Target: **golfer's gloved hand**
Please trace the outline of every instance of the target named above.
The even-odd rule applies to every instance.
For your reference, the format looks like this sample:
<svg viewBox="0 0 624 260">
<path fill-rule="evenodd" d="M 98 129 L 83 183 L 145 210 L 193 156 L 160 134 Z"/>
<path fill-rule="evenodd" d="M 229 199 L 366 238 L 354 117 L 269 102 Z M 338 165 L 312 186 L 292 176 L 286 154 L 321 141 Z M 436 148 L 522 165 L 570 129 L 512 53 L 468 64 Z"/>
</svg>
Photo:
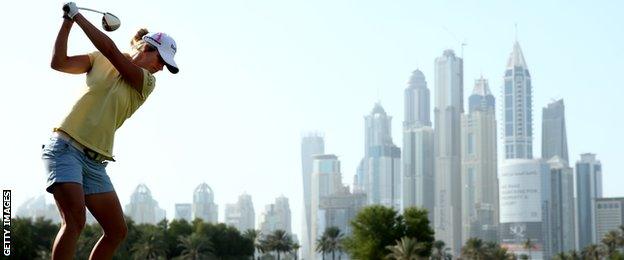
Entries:
<svg viewBox="0 0 624 260">
<path fill-rule="evenodd" d="M 79 9 L 78 8 L 74 2 L 69 2 L 64 4 L 62 9 L 69 18 L 73 20 L 75 16 L 75 15 L 79 13 Z"/>
</svg>

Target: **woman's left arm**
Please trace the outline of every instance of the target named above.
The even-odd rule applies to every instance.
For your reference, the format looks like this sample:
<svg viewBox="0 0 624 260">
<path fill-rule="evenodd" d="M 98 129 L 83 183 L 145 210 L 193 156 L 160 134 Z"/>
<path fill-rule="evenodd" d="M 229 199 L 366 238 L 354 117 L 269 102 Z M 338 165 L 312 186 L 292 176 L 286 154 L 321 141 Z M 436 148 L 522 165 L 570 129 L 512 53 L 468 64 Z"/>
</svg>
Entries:
<svg viewBox="0 0 624 260">
<path fill-rule="evenodd" d="M 92 24 L 83 16 L 79 13 L 74 15 L 73 19 L 81 28 L 94 45 L 113 65 L 119 72 L 124 80 L 125 80 L 136 90 L 140 93 L 142 92 L 143 82 L 143 70 L 134 64 L 122 53 L 120 51 L 111 39 Z"/>
</svg>

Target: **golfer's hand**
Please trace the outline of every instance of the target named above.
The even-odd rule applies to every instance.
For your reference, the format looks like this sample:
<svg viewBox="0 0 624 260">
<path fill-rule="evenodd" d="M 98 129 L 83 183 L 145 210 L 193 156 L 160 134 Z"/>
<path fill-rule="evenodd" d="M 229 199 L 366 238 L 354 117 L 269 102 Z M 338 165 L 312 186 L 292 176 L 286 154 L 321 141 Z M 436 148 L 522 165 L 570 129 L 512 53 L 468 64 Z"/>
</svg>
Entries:
<svg viewBox="0 0 624 260">
<path fill-rule="evenodd" d="M 62 9 L 69 18 L 73 20 L 75 16 L 75 15 L 79 13 L 79 9 L 78 8 L 74 2 L 69 2 L 64 4 Z"/>
</svg>

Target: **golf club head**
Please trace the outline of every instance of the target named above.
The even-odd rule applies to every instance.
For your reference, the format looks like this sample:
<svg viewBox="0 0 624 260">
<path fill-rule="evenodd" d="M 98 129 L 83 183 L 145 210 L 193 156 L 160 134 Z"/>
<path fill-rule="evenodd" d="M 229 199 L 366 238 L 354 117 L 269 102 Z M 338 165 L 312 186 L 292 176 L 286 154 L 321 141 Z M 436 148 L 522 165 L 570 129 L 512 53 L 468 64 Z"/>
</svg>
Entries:
<svg viewBox="0 0 624 260">
<path fill-rule="evenodd" d="M 102 26 L 104 30 L 109 31 L 109 32 L 114 31 L 119 28 L 121 24 L 119 18 L 112 14 L 107 12 L 106 14 L 105 12 L 102 18 Z"/>
</svg>

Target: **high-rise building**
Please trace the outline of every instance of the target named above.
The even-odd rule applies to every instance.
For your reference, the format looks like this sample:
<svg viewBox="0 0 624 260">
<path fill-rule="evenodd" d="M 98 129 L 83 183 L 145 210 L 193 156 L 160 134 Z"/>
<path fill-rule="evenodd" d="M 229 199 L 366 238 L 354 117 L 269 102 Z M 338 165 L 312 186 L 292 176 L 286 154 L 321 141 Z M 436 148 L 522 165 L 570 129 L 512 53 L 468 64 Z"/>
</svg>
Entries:
<svg viewBox="0 0 624 260">
<path fill-rule="evenodd" d="M 615 230 L 621 231 L 620 227 L 624 224 L 624 197 L 617 198 L 595 198 L 594 208 L 595 230 L 593 235 L 594 239 L 593 243 L 600 244 L 605 235 L 610 231 Z"/>
<path fill-rule="evenodd" d="M 461 143 L 460 116 L 463 112 L 463 60 L 455 55 L 453 50 L 445 50 L 442 56 L 435 59 L 435 106 L 434 110 L 435 124 L 434 130 L 435 134 L 434 148 L 435 158 L 435 199 L 434 224 L 435 238 L 446 242 L 452 253 L 457 256 L 460 252 L 462 239 L 461 234 L 461 168 L 460 147 Z"/>
<path fill-rule="evenodd" d="M 255 213 L 251 196 L 247 194 L 243 194 L 238 197 L 238 201 L 233 204 L 227 204 L 225 212 L 225 223 L 232 226 L 236 227 L 241 233 L 249 229 L 255 229 Z"/>
<path fill-rule="evenodd" d="M 433 220 L 434 204 L 435 200 L 434 165 L 434 158 L 433 154 L 434 144 L 434 133 L 431 127 L 430 114 L 430 95 L 424 75 L 420 70 L 415 70 L 412 74 L 411 78 L 405 91 L 404 107 L 403 138 L 403 149 L 402 160 L 403 172 L 402 176 L 403 180 L 402 209 L 415 206 L 428 210 L 430 220 Z"/>
<path fill-rule="evenodd" d="M 532 88 L 531 77 L 521 49 L 519 43 L 515 42 L 512 53 L 510 55 L 504 77 L 503 102 L 503 137 L 505 150 L 504 159 L 529 159 L 533 158 L 532 145 L 533 134 L 532 105 Z"/>
<path fill-rule="evenodd" d="M 260 230 L 262 234 L 269 234 L 276 230 L 283 230 L 290 234 L 291 234 L 291 213 L 288 198 L 283 196 L 276 198 L 275 203 L 273 204 L 266 205 L 265 210 L 261 215 L 260 220 Z"/>
<path fill-rule="evenodd" d="M 548 104 L 543 110 L 542 117 L 542 158 L 545 160 L 549 160 L 554 156 L 558 156 L 568 164 L 569 160 L 568 155 L 567 138 L 565 121 L 564 104 L 563 99 Z"/>
<path fill-rule="evenodd" d="M 499 192 L 500 214 L 499 223 L 501 244 L 516 254 L 530 254 L 521 244 L 528 239 L 536 243 L 536 248 L 531 251 L 532 258 L 539 259 L 547 259 L 552 256 L 551 239 L 552 235 L 551 222 L 551 197 L 552 193 L 551 176 L 549 165 L 541 159 L 533 159 L 533 151 L 532 88 L 531 77 L 522 51 L 517 40 L 509 57 L 504 75 L 503 97 L 502 128 L 502 134 L 504 153 L 499 180 Z"/>
<path fill-rule="evenodd" d="M 320 203 L 321 199 L 336 193 L 343 187 L 341 181 L 340 162 L 336 156 L 332 154 L 325 154 L 323 155 L 317 155 L 313 156 L 313 166 L 311 188 L 311 224 L 310 243 L 309 248 L 316 248 L 316 240 L 322 235 L 325 228 L 326 228 L 324 220 L 325 220 L 324 212 L 320 209 Z M 312 253 L 305 258 L 313 259 L 316 258 L 316 253 Z"/>
<path fill-rule="evenodd" d="M 202 183 L 195 188 L 193 195 L 193 200 L 192 209 L 193 219 L 199 218 L 208 223 L 218 223 L 218 206 L 214 202 L 214 192 L 206 183 Z"/>
<path fill-rule="evenodd" d="M 550 244 L 551 252 L 554 254 L 561 252 L 567 252 L 575 249 L 575 233 L 574 210 L 574 180 L 573 169 L 566 164 L 568 162 L 556 155 L 548 161 L 550 168 L 551 187 L 550 212 L 550 225 L 551 233 Z"/>
<path fill-rule="evenodd" d="M 138 224 L 146 223 L 151 224 L 155 224 L 162 220 L 166 218 L 166 212 L 158 206 L 158 202 L 153 199 L 151 192 L 148 187 L 144 184 L 140 184 L 135 189 L 131 196 L 130 203 L 126 205 L 125 210 L 125 214 L 127 215 Z"/>
<path fill-rule="evenodd" d="M 313 156 L 319 154 L 324 154 L 324 137 L 318 133 L 309 133 L 302 138 L 301 145 L 302 178 L 303 182 L 303 191 L 304 207 L 302 229 L 302 255 L 309 255 L 311 251 L 315 250 L 308 248 L 310 241 L 311 217 L 311 183 L 313 167 Z"/>
<path fill-rule="evenodd" d="M 365 127 L 366 142 L 364 165 L 365 183 L 365 188 L 368 204 L 378 204 L 399 209 L 401 206 L 401 180 L 400 176 L 401 166 L 400 161 L 401 153 L 399 148 L 393 144 L 391 134 L 391 117 L 387 115 L 381 104 L 376 103 L 370 115 L 365 117 Z"/>
<path fill-rule="evenodd" d="M 500 244 L 505 247 L 511 252 L 518 255 L 531 253 L 531 259 L 550 259 L 551 254 L 549 241 L 551 240 L 550 215 L 551 185 L 550 180 L 550 167 L 540 159 L 509 159 L 503 161 L 499 178 L 500 228 Z M 530 251 L 523 246 L 528 239 L 535 243 L 535 247 Z"/>
<path fill-rule="evenodd" d="M 191 222 L 192 220 L 192 204 L 188 203 L 176 203 L 175 206 L 175 216 L 174 218 L 179 220 L 182 219 L 187 220 L 185 221 Z"/>
<path fill-rule="evenodd" d="M 47 220 L 50 220 L 54 223 L 60 223 L 61 221 L 60 215 L 56 205 L 54 204 L 47 204 L 44 195 L 40 195 L 38 196 L 27 199 L 24 203 L 19 206 L 16 211 L 15 216 L 22 218 L 28 218 L 34 220 L 38 218 L 43 218 Z"/>
<path fill-rule="evenodd" d="M 593 218 L 594 214 L 594 201 L 598 198 L 602 198 L 602 169 L 600 161 L 596 160 L 596 154 L 586 153 L 581 155 L 581 159 L 576 164 L 576 176 L 575 180 L 576 186 L 576 204 L 577 242 L 576 246 L 579 251 L 594 241 L 593 236 L 595 232 L 593 227 L 595 223 Z"/>
<path fill-rule="evenodd" d="M 469 114 L 462 114 L 461 145 L 462 170 L 461 174 L 462 188 L 462 245 L 472 236 L 486 241 L 498 242 L 498 224 L 499 212 L 497 162 L 496 122 L 495 113 L 495 99 L 490 91 L 487 80 L 482 77 L 475 81 L 475 86 L 472 94 L 469 98 Z"/>
<path fill-rule="evenodd" d="M 391 117 L 387 115 L 380 103 L 376 103 L 373 109 L 369 115 L 365 116 L 365 154 L 358 167 L 356 175 L 354 178 L 354 192 L 359 193 L 366 193 L 368 204 L 379 204 L 400 209 L 401 205 L 401 194 L 400 159 L 401 153 L 399 148 L 393 144 L 391 133 Z"/>
<path fill-rule="evenodd" d="M 427 87 L 427 83 L 424 75 L 421 70 L 416 69 L 412 74 L 407 87 L 404 92 L 404 118 L 403 127 L 414 127 L 416 128 L 424 126 L 431 126 L 430 113 L 430 92 Z"/>
</svg>

